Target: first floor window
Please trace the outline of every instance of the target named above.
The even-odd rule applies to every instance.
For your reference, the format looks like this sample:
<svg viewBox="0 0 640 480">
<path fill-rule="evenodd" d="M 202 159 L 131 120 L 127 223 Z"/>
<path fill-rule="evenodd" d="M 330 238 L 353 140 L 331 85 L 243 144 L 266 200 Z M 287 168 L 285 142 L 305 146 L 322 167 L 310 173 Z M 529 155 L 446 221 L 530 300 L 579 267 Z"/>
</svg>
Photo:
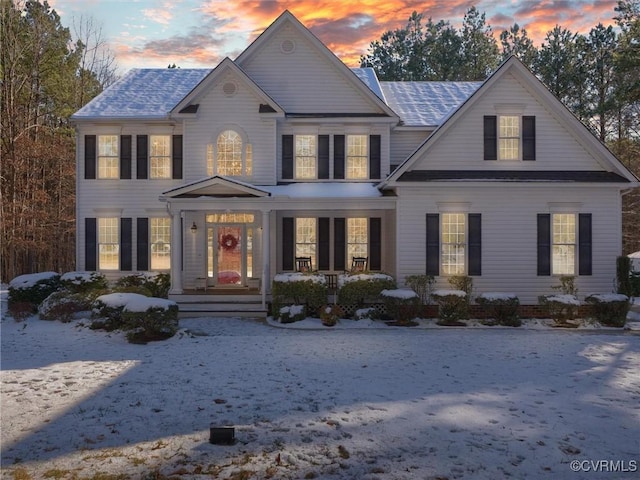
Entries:
<svg viewBox="0 0 640 480">
<path fill-rule="evenodd" d="M 115 179 L 119 178 L 119 139 L 118 135 L 98 135 L 98 178 L 103 179 Z"/>
<path fill-rule="evenodd" d="M 119 270 L 119 225 L 120 219 L 116 217 L 111 218 L 98 218 L 98 253 L 99 251 L 98 268 L 101 270 Z"/>
<path fill-rule="evenodd" d="M 317 222 L 316 218 L 295 218 L 295 257 L 311 257 L 311 264 L 314 269 L 317 264 L 316 248 L 317 242 Z"/>
<path fill-rule="evenodd" d="M 368 179 L 368 135 L 347 135 L 346 179 Z"/>
<path fill-rule="evenodd" d="M 352 264 L 353 257 L 368 257 L 368 218 L 347 218 L 347 266 Z"/>
<path fill-rule="evenodd" d="M 170 232 L 171 218 L 150 218 L 150 239 L 151 261 L 151 270 L 166 270 L 170 269 L 170 257 L 171 249 L 170 240 L 171 242 Z"/>
<path fill-rule="evenodd" d="M 295 179 L 314 179 L 317 177 L 316 156 L 317 148 L 316 135 L 296 135 L 295 140 Z"/>
<path fill-rule="evenodd" d="M 443 213 L 441 216 L 441 270 L 444 275 L 464 275 L 466 270 L 466 214 L 460 213 Z"/>
<path fill-rule="evenodd" d="M 150 178 L 155 179 L 167 179 L 171 178 L 171 162 L 170 139 L 170 135 L 150 135 Z"/>
<path fill-rule="evenodd" d="M 552 219 L 552 275 L 575 275 L 576 251 L 576 214 L 553 214 Z"/>
</svg>

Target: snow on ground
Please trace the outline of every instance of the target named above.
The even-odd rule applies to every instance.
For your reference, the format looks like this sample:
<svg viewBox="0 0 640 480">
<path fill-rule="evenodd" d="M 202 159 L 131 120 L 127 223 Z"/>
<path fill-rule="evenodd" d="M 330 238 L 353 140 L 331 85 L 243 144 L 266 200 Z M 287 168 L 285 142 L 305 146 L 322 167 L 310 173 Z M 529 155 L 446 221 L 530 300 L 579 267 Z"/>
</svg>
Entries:
<svg viewBox="0 0 640 480">
<path fill-rule="evenodd" d="M 122 334 L 94 331 L 82 326 L 83 320 L 65 324 L 31 318 L 21 324 L 4 316 L 1 323 L 2 399 L 1 423 L 2 477 L 16 471 L 34 478 L 94 478 L 101 473 L 135 479 L 168 477 L 182 479 L 218 478 L 333 479 L 480 479 L 637 478 L 640 459 L 640 334 L 605 329 L 575 330 L 504 328 L 319 328 L 319 322 L 304 320 L 311 329 L 281 328 L 250 319 L 181 319 L 181 331 L 170 340 L 144 345 L 128 344 Z M 570 461 L 611 460 L 627 473 L 572 473 Z M 235 426 L 237 442 L 231 446 L 209 444 L 209 426 Z"/>
</svg>

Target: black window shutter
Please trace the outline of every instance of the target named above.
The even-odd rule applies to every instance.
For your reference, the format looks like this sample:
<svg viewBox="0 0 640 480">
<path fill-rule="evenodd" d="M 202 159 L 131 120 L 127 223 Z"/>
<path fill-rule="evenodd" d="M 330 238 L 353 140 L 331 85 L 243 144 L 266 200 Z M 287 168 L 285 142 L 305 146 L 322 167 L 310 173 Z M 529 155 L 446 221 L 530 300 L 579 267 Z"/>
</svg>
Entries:
<svg viewBox="0 0 640 480">
<path fill-rule="evenodd" d="M 85 218 L 85 270 L 89 271 L 93 271 L 97 270 L 97 218 Z"/>
<path fill-rule="evenodd" d="M 537 214 L 537 276 L 547 276 L 551 275 L 551 218 L 550 214 Z"/>
<path fill-rule="evenodd" d="M 481 214 L 468 214 L 468 221 L 469 234 L 468 243 L 468 275 L 473 276 L 481 276 L 481 270 L 482 251 L 481 246 Z"/>
<path fill-rule="evenodd" d="M 148 135 L 136 135 L 136 179 L 148 179 Z"/>
<path fill-rule="evenodd" d="M 282 135 L 282 179 L 293 179 L 294 171 L 294 150 L 293 135 Z"/>
<path fill-rule="evenodd" d="M 372 217 L 369 221 L 369 263 L 368 268 L 372 271 L 378 271 L 382 269 L 381 260 L 382 262 L 381 255 L 382 251 L 381 246 L 381 238 L 382 234 L 381 225 L 381 217 Z"/>
<path fill-rule="evenodd" d="M 317 266 L 318 270 L 330 270 L 330 218 L 324 217 L 318 219 L 318 262 Z"/>
<path fill-rule="evenodd" d="M 84 179 L 96 179 L 96 167 L 97 160 L 96 139 L 96 135 L 85 135 L 85 145 L 84 166 L 85 172 Z"/>
<path fill-rule="evenodd" d="M 440 240 L 439 236 L 440 224 L 439 214 L 426 214 L 426 275 L 439 276 L 440 254 Z"/>
<path fill-rule="evenodd" d="M 149 218 L 137 218 L 137 270 L 144 271 L 149 269 Z"/>
<path fill-rule="evenodd" d="M 345 135 L 334 135 L 334 179 L 345 179 Z"/>
<path fill-rule="evenodd" d="M 578 252 L 579 266 L 578 271 L 579 275 L 592 275 L 592 214 L 579 214 L 578 225 Z"/>
<path fill-rule="evenodd" d="M 484 116 L 484 160 L 497 160 L 497 116 Z"/>
<path fill-rule="evenodd" d="M 120 138 L 120 179 L 131 179 L 132 147 L 132 139 L 131 135 L 122 135 Z"/>
<path fill-rule="evenodd" d="M 132 218 L 120 218 L 120 271 L 132 271 Z"/>
<path fill-rule="evenodd" d="M 334 270 L 345 270 L 346 266 L 346 222 L 345 218 L 334 218 Z"/>
<path fill-rule="evenodd" d="M 535 116 L 523 116 L 522 120 L 523 130 L 522 142 L 523 148 L 523 160 L 527 161 L 531 161 L 536 160 L 536 146 L 535 123 Z"/>
<path fill-rule="evenodd" d="M 294 270 L 295 243 L 294 218 L 290 217 L 284 217 L 282 220 L 282 267 L 284 271 L 290 271 Z"/>
<path fill-rule="evenodd" d="M 369 138 L 369 178 L 375 180 L 380 178 L 381 147 L 380 135 L 370 135 Z"/>
<path fill-rule="evenodd" d="M 172 179 L 183 179 L 183 135 L 172 135 Z"/>
<path fill-rule="evenodd" d="M 329 179 L 329 135 L 318 135 L 318 179 Z"/>
</svg>

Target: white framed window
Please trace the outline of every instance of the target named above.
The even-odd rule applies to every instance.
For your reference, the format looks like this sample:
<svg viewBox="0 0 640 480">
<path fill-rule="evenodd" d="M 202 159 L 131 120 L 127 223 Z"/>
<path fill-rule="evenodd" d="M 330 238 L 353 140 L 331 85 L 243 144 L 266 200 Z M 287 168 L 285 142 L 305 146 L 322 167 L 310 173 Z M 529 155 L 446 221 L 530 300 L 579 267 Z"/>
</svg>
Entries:
<svg viewBox="0 0 640 480">
<path fill-rule="evenodd" d="M 444 275 L 464 275 L 466 271 L 467 233 L 467 214 L 463 213 L 443 213 L 441 216 L 441 270 Z"/>
<path fill-rule="evenodd" d="M 346 175 L 346 179 L 367 179 L 369 174 L 368 169 L 369 160 L 368 155 L 368 135 L 347 135 Z"/>
<path fill-rule="evenodd" d="M 150 149 L 150 178 L 155 179 L 171 179 L 171 144 L 170 135 L 152 135 L 149 137 Z"/>
<path fill-rule="evenodd" d="M 521 135 L 520 116 L 512 115 L 503 115 L 499 117 L 498 132 L 498 160 L 520 160 L 520 147 Z"/>
<path fill-rule="evenodd" d="M 159 217 L 150 219 L 150 264 L 151 270 L 170 270 L 171 239 L 171 218 Z"/>
<path fill-rule="evenodd" d="M 317 218 L 295 218 L 295 257 L 311 257 L 312 266 L 317 267 Z"/>
<path fill-rule="evenodd" d="M 368 218 L 347 218 L 347 265 L 351 265 L 353 257 L 368 257 Z"/>
<path fill-rule="evenodd" d="M 295 146 L 294 177 L 297 179 L 313 179 L 317 178 L 317 137 L 314 135 L 295 135 Z"/>
<path fill-rule="evenodd" d="M 120 219 L 116 217 L 98 218 L 98 270 L 119 270 L 119 256 L 120 252 L 119 235 L 119 227 Z"/>
<path fill-rule="evenodd" d="M 98 135 L 98 179 L 119 179 L 119 139 L 118 135 Z"/>
<path fill-rule="evenodd" d="M 576 271 L 576 250 L 577 246 L 576 241 L 577 237 L 576 232 L 576 215 L 572 213 L 556 213 L 552 215 L 552 275 L 574 275 Z"/>
<path fill-rule="evenodd" d="M 211 144 L 207 145 L 207 169 L 209 175 L 217 175 L 238 177 L 252 175 L 253 159 L 252 145 L 243 141 L 243 137 L 235 130 L 229 129 L 221 132 L 217 137 L 215 145 Z"/>
</svg>

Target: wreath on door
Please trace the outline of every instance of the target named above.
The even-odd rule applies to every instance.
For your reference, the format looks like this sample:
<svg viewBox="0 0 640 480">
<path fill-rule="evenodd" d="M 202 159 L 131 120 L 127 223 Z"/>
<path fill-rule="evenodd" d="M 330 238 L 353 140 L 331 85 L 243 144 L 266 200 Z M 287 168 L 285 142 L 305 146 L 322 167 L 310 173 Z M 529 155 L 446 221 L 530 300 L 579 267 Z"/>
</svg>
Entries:
<svg viewBox="0 0 640 480">
<path fill-rule="evenodd" d="M 222 236 L 219 241 L 219 244 L 221 248 L 227 251 L 231 251 L 235 250 L 238 244 L 238 239 L 232 234 L 226 234 Z"/>
</svg>

